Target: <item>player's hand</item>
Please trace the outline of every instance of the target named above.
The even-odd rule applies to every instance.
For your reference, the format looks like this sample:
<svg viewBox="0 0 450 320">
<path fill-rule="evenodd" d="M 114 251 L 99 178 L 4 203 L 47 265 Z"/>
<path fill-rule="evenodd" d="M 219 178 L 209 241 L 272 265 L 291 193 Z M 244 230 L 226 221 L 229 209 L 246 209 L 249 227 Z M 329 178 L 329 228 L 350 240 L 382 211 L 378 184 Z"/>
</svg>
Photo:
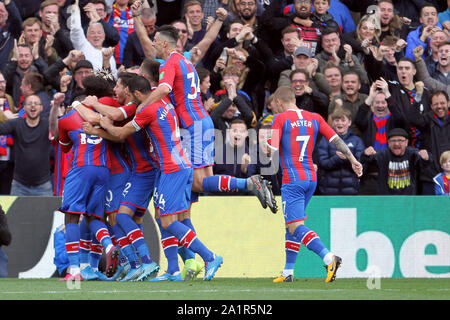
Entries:
<svg viewBox="0 0 450 320">
<path fill-rule="evenodd" d="M 352 168 L 355 173 L 358 177 L 361 177 L 363 172 L 363 168 L 361 163 L 357 161 L 353 163 L 352 164 Z"/>
<path fill-rule="evenodd" d="M 95 96 L 91 95 L 86 97 L 83 99 L 82 104 L 86 106 L 95 107 L 95 106 L 98 102 L 98 98 Z"/>
<path fill-rule="evenodd" d="M 65 94 L 61 92 L 56 93 L 53 97 L 53 102 L 55 106 L 60 106 L 64 100 L 65 98 Z"/>
<path fill-rule="evenodd" d="M 94 134 L 94 128 L 91 123 L 87 122 L 83 122 L 82 126 L 83 128 L 83 132 L 87 134 L 91 134 L 90 135 Z"/>
<path fill-rule="evenodd" d="M 113 120 L 108 117 L 101 117 L 99 123 L 101 127 L 107 129 L 105 128 L 112 126 L 113 124 Z"/>
</svg>

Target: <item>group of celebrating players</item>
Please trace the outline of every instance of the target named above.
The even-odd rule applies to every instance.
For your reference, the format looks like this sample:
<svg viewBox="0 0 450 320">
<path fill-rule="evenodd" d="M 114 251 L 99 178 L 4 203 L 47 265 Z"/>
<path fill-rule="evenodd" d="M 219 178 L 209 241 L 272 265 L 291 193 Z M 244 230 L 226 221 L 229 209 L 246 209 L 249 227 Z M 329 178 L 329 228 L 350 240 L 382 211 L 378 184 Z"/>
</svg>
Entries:
<svg viewBox="0 0 450 320">
<path fill-rule="evenodd" d="M 105 78 L 97 74 L 93 94 L 73 103 L 71 109 L 58 120 L 59 140 L 62 151 L 71 153 L 71 164 L 64 183 L 63 199 L 60 209 L 65 215 L 66 250 L 70 266 L 64 280 L 177 281 L 193 279 L 204 269 L 204 280 L 212 280 L 224 259 L 212 251 L 198 238 L 190 217 L 191 203 L 198 201 L 198 193 L 244 190 L 255 194 L 263 207 L 277 213 L 277 204 L 268 182 L 258 175 L 245 179 L 222 175 L 213 175 L 214 156 L 211 147 L 214 143 L 214 124 L 201 102 L 198 74 L 192 63 L 176 51 L 178 32 L 173 26 L 163 26 L 158 29 L 151 44 L 162 63 L 148 57 L 142 64 L 138 74 L 126 72 L 119 74 L 114 88 L 115 98 L 104 96 L 101 83 Z M 362 167 L 342 140 L 320 115 L 298 109 L 295 103 L 295 95 L 291 87 L 280 86 L 273 95 L 276 107 L 271 133 L 265 146 L 268 154 L 275 153 L 280 157 L 283 176 L 281 192 L 286 229 L 286 262 L 283 274 L 273 282 L 293 282 L 293 270 L 301 243 L 322 258 L 327 270 L 326 282 L 334 281 L 342 260 L 327 249 L 314 231 L 305 226 L 305 209 L 315 190 L 317 180 L 311 157 L 319 132 L 348 158 L 356 175 L 361 176 Z M 152 197 L 155 209 L 155 216 L 161 235 L 161 242 L 168 265 L 166 272 L 156 277 L 160 267 L 152 258 L 142 232 L 142 220 Z M 102 251 L 103 247 L 106 257 L 105 274 L 98 271 L 98 261 Z M 179 269 L 178 254 L 184 262 L 183 271 Z M 203 259 L 204 265 L 195 259 L 195 253 Z M 91 259 L 92 252 L 96 253 L 97 259 Z"/>
</svg>

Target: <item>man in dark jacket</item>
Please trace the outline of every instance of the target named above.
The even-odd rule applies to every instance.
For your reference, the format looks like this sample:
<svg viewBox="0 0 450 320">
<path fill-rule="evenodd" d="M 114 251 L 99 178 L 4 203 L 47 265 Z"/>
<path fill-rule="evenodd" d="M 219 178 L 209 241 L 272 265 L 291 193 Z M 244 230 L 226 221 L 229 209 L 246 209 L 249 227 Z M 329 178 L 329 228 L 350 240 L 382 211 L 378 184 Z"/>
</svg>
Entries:
<svg viewBox="0 0 450 320">
<path fill-rule="evenodd" d="M 431 163 L 429 154 L 425 149 L 420 150 L 408 146 L 409 135 L 404 129 L 396 128 L 389 132 L 388 137 L 388 148 L 377 152 L 371 147 L 366 148 L 361 156 L 361 162 L 365 166 L 372 164 L 376 165 L 378 169 L 378 195 L 417 195 L 418 175 L 420 168 L 424 168 Z"/>
<path fill-rule="evenodd" d="M 6 254 L 2 251 L 1 246 L 5 245 L 8 246 L 11 242 L 11 237 L 12 239 L 11 233 L 8 226 L 6 216 L 4 211 L 3 210 L 1 204 L 0 206 L 0 278 L 5 278 L 8 276 L 7 267 L 8 258 Z"/>
<path fill-rule="evenodd" d="M 423 195 L 435 195 L 434 190 L 433 177 L 442 171 L 439 161 L 441 154 L 445 151 L 450 150 L 450 117 L 448 104 L 449 100 L 447 93 L 444 91 L 437 91 L 431 95 L 431 111 L 421 114 L 417 108 L 412 108 L 411 112 L 407 114 L 409 121 L 419 129 L 422 133 L 423 148 L 433 155 L 431 165 L 421 172 L 420 177 L 421 187 L 419 191 Z"/>
</svg>

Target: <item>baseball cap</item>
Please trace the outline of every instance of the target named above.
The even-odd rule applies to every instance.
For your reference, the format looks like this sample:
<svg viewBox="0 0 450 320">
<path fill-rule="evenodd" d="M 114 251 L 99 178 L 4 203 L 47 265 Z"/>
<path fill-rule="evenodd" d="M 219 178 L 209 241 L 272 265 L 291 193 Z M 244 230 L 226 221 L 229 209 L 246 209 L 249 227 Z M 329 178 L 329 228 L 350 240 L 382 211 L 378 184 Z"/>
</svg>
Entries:
<svg viewBox="0 0 450 320">
<path fill-rule="evenodd" d="M 74 72 L 81 68 L 88 68 L 93 69 L 93 66 L 91 62 L 87 60 L 80 60 L 76 65 L 74 69 Z"/>
<path fill-rule="evenodd" d="M 389 139 L 394 136 L 401 136 L 407 138 L 405 139 L 409 139 L 409 135 L 408 134 L 404 129 L 400 128 L 395 128 L 391 130 L 390 130 L 387 138 Z"/>
<path fill-rule="evenodd" d="M 304 46 L 301 46 L 297 48 L 294 53 L 294 56 L 297 56 L 301 54 L 305 55 L 310 58 L 311 56 L 312 58 L 312 54 L 308 47 Z"/>
</svg>

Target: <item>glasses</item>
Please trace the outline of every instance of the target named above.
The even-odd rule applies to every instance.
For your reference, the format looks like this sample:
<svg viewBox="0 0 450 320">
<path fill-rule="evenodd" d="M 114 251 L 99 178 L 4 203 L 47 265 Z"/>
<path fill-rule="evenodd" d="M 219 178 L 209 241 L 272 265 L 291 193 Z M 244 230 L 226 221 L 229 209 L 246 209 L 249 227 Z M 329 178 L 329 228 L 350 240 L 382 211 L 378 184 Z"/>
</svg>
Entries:
<svg viewBox="0 0 450 320">
<path fill-rule="evenodd" d="M 307 82 L 307 80 L 293 80 L 290 82 L 294 83 L 298 83 L 302 84 Z"/>
<path fill-rule="evenodd" d="M 240 1 L 239 6 L 243 7 L 247 7 L 245 6 L 251 7 L 255 6 L 256 3 L 254 2 L 241 2 Z"/>
<path fill-rule="evenodd" d="M 406 139 L 391 139 L 387 141 L 390 143 L 403 143 L 407 141 Z"/>
<path fill-rule="evenodd" d="M 87 71 L 76 71 L 75 74 L 78 75 L 89 75 L 93 74 L 93 71 L 91 70 Z"/>
<path fill-rule="evenodd" d="M 28 102 L 24 104 L 27 106 L 34 106 L 32 105 L 37 106 L 42 106 L 42 103 L 40 102 Z"/>
<path fill-rule="evenodd" d="M 295 3 L 300 4 L 310 4 L 311 2 L 311 0 L 295 0 Z"/>
<path fill-rule="evenodd" d="M 176 28 L 178 32 L 180 32 L 184 34 L 188 33 L 187 32 L 187 30 L 185 29 L 180 29 Z"/>
</svg>

